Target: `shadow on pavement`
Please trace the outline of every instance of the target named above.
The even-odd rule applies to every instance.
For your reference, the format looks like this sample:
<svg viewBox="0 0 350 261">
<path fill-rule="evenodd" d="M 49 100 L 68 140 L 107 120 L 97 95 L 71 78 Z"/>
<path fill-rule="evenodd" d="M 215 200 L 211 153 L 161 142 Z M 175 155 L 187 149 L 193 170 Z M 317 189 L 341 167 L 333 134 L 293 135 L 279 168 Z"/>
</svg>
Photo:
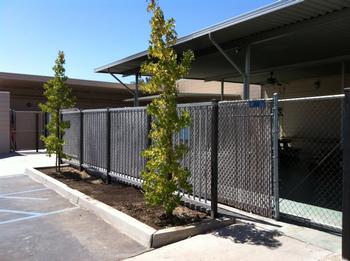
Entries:
<svg viewBox="0 0 350 261">
<path fill-rule="evenodd" d="M 30 155 L 36 155 L 47 154 L 46 151 L 40 150 L 37 152 L 34 150 L 29 150 L 27 151 L 18 151 L 19 154 L 23 156 Z"/>
<path fill-rule="evenodd" d="M 0 154 L 0 159 L 3 159 L 12 157 L 21 156 L 25 156 L 16 152 L 10 152 L 8 153 L 4 153 Z"/>
<path fill-rule="evenodd" d="M 280 241 L 275 238 L 283 235 L 277 230 L 268 231 L 255 228 L 257 227 L 253 224 L 237 224 L 232 226 L 226 227 L 215 232 L 214 233 L 215 236 L 226 238 L 231 240 L 236 243 L 244 244 L 257 245 L 265 246 L 271 249 L 274 249 L 279 247 L 282 245 Z"/>
<path fill-rule="evenodd" d="M 242 220 L 254 222 L 258 223 L 275 227 L 281 227 L 281 225 L 276 224 L 266 221 L 261 218 L 256 218 L 241 214 L 242 213 L 237 213 L 233 211 L 229 211 L 221 208 L 218 209 L 220 216 L 230 218 L 242 219 Z"/>
</svg>

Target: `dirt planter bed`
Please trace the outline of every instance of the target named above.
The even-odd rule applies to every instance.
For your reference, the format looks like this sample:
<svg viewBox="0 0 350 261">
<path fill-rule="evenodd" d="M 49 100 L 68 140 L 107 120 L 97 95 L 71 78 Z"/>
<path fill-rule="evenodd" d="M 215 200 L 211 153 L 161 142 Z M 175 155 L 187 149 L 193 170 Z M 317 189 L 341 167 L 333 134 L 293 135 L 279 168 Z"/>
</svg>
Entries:
<svg viewBox="0 0 350 261">
<path fill-rule="evenodd" d="M 121 231 L 145 246 L 151 248 L 155 248 L 221 227 L 233 224 L 234 220 L 225 218 L 213 220 L 208 218 L 206 214 L 183 207 L 179 207 L 174 211 L 175 217 L 170 219 L 166 217 L 165 213 L 159 208 L 154 208 L 146 206 L 141 191 L 133 187 L 118 183 L 109 185 L 105 185 L 100 179 L 90 175 L 85 172 L 80 172 L 70 167 L 65 167 L 65 175 L 52 174 L 52 167 L 45 168 L 27 168 L 25 172 L 28 176 L 54 190 L 72 202 L 92 212 Z"/>
</svg>

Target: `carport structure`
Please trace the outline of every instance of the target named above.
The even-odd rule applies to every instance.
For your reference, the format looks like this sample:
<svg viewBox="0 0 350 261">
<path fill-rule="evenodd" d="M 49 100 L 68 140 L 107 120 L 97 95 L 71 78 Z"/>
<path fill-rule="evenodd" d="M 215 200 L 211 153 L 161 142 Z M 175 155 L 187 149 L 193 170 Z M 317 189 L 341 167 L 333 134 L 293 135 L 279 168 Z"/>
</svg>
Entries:
<svg viewBox="0 0 350 261">
<path fill-rule="evenodd" d="M 224 82 L 233 82 L 244 83 L 243 99 L 249 99 L 249 84 L 264 84 L 266 98 L 271 98 L 273 93 L 280 89 L 280 83 L 297 81 L 301 79 L 310 79 L 322 76 L 332 76 L 330 87 L 322 93 L 318 92 L 321 82 L 316 80 L 311 83 L 313 90 L 296 95 L 291 94 L 283 97 L 289 98 L 308 96 L 333 95 L 327 98 L 306 100 L 297 100 L 291 105 L 292 100 L 283 100 L 279 104 L 285 119 L 293 124 L 297 123 L 306 126 L 313 126 L 308 129 L 308 133 L 302 131 L 298 132 L 309 136 L 303 140 L 290 140 L 290 137 L 279 137 L 282 143 L 298 144 L 292 153 L 302 150 L 305 158 L 312 162 L 304 165 L 302 180 L 319 172 L 323 179 L 327 170 L 322 165 L 329 162 L 328 171 L 338 177 L 337 186 L 331 187 L 332 193 L 339 190 L 342 180 L 340 176 L 342 160 L 340 155 L 342 149 L 341 112 L 342 96 L 333 96 L 342 94 L 349 81 L 345 77 L 350 71 L 350 0 L 332 0 L 328 1 L 308 0 L 286 0 L 275 2 L 269 5 L 204 29 L 179 39 L 174 48 L 179 54 L 191 48 L 195 54 L 195 60 L 187 78 L 222 82 L 222 95 L 224 91 Z M 119 74 L 125 76 L 136 75 L 136 80 L 140 74 L 140 65 L 148 59 L 147 50 L 95 69 L 99 73 Z M 301 209 L 304 215 L 308 215 L 311 210 L 323 214 L 324 206 L 315 203 L 312 210 L 309 204 L 292 205 Z M 328 207 L 332 212 L 327 210 L 327 218 L 341 220 L 341 200 L 337 206 Z M 304 119 L 296 119 L 288 114 L 293 106 L 296 113 Z M 290 124 L 281 124 L 282 132 L 287 134 L 293 132 L 288 130 Z M 324 137 L 320 137 L 318 131 L 323 128 L 322 122 L 326 126 L 327 134 L 323 133 Z M 308 117 L 303 117 L 305 112 L 296 110 L 302 106 L 309 112 Z M 334 113 L 324 117 L 319 116 L 330 110 Z M 135 88 L 135 105 L 138 99 L 137 88 Z M 296 164 L 293 174 L 302 166 Z M 296 87 L 292 84 L 284 88 L 290 89 Z M 298 180 L 291 191 L 300 185 Z M 319 117 L 317 121 L 313 119 L 315 115 Z M 308 182 L 317 182 L 310 178 Z M 336 133 L 333 138 L 329 133 Z M 307 188 L 299 194 L 307 192 Z M 319 190 L 324 189 L 320 186 Z"/>
<path fill-rule="evenodd" d="M 350 70 L 349 62 L 350 58 L 350 0 L 319 1 L 315 0 L 286 0 L 276 2 L 261 8 L 204 29 L 179 39 L 174 48 L 179 54 L 188 49 L 192 49 L 196 56 L 188 78 L 222 82 L 222 97 L 224 93 L 224 82 L 233 82 L 244 83 L 243 99 L 249 99 L 249 84 L 262 84 L 266 99 L 272 97 L 273 92 L 278 92 L 281 98 L 287 98 L 341 94 L 348 83 L 346 77 Z M 292 145 L 292 153 L 300 151 L 301 157 L 306 159 L 307 164 L 301 167 L 297 165 L 293 171 L 285 170 L 288 190 L 295 191 L 300 179 L 318 172 L 327 172 L 316 168 L 334 158 L 333 163 L 326 168 L 336 169 L 334 177 L 332 190 L 338 190 L 342 183 L 339 166 L 341 162 L 340 152 L 341 148 L 341 97 L 334 97 L 333 101 L 309 102 L 283 100 L 279 103 L 281 132 L 279 139 L 285 146 L 288 162 L 293 156 L 287 147 Z M 142 63 L 148 59 L 146 50 L 98 68 L 94 71 L 101 73 L 117 74 L 125 76 L 136 75 L 136 85 Z M 341 216 L 341 202 L 339 199 L 336 204 L 328 205 L 328 209 L 336 210 L 328 219 L 333 221 L 328 221 L 339 228 Z M 289 209 L 302 207 L 304 218 L 308 215 L 304 205 L 290 206 L 286 199 L 282 205 Z M 300 83 L 300 79 L 314 79 L 307 86 L 307 91 L 304 85 Z M 327 134 L 318 131 L 323 128 L 322 122 L 328 122 Z M 298 168 L 303 168 L 303 174 L 297 178 L 289 176 L 297 172 L 302 173 Z M 136 105 L 138 105 L 138 90 L 136 86 L 134 96 Z M 306 185 L 298 194 L 310 193 Z M 332 77 L 321 82 L 314 77 Z M 321 193 L 321 184 L 312 197 L 317 198 L 317 193 Z M 319 217 L 324 215 L 318 208 L 312 211 L 320 212 Z M 333 115 L 321 116 L 332 110 Z M 324 207 L 322 202 L 314 205 Z M 283 89 L 290 90 L 286 95 Z"/>
<path fill-rule="evenodd" d="M 181 53 L 189 48 L 195 52 L 195 60 L 187 78 L 204 80 L 209 81 L 213 80 L 244 83 L 244 99 L 249 98 L 249 83 L 262 84 L 272 71 L 275 77 L 281 81 L 289 81 L 294 79 L 307 78 L 321 73 L 325 75 L 343 75 L 341 85 L 335 90 L 333 94 L 342 92 L 345 84 L 344 74 L 350 70 L 345 66 L 350 57 L 350 32 L 349 28 L 350 20 L 350 1 L 346 0 L 319 1 L 314 0 L 286 0 L 273 3 L 264 7 L 212 26 L 181 38 L 174 47 L 177 52 Z M 140 71 L 140 66 L 147 58 L 147 50 L 95 69 L 95 72 L 101 73 L 120 74 L 124 76 L 139 75 Z"/>
</svg>

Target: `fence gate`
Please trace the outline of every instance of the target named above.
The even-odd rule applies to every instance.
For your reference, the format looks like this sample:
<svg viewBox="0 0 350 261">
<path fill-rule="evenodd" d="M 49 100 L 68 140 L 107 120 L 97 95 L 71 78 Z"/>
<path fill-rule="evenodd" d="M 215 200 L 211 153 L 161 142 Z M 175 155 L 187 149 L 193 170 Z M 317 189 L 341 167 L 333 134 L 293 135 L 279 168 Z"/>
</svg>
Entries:
<svg viewBox="0 0 350 261">
<path fill-rule="evenodd" d="M 11 115 L 10 119 L 11 123 L 10 126 L 11 130 L 10 135 L 11 149 L 12 151 L 21 150 L 34 150 L 43 149 L 44 145 L 40 138 L 40 136 L 45 134 L 45 114 L 39 111 L 18 111 L 10 110 Z"/>
<path fill-rule="evenodd" d="M 256 100 L 252 101 L 219 102 L 219 123 L 218 128 L 219 132 L 218 163 L 218 199 L 220 203 L 223 203 L 242 210 L 271 218 L 273 212 L 272 187 L 272 100 Z"/>
<path fill-rule="evenodd" d="M 280 147 L 279 151 L 280 161 L 279 175 L 280 179 L 280 208 L 281 216 L 307 224 L 333 230 L 340 230 L 342 226 L 342 137 L 342 105 L 344 98 L 343 94 L 338 96 L 311 97 L 307 98 L 285 99 L 279 101 L 280 137 Z"/>
</svg>

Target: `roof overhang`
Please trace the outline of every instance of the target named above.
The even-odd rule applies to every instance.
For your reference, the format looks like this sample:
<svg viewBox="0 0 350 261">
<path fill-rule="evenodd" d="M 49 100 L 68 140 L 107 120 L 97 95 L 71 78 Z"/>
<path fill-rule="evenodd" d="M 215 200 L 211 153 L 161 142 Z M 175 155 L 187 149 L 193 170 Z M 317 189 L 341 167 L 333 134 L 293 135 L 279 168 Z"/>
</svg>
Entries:
<svg viewBox="0 0 350 261">
<path fill-rule="evenodd" d="M 220 94 L 218 93 L 178 93 L 177 96 L 177 98 L 206 98 L 209 100 L 212 98 L 220 98 Z M 150 95 L 148 96 L 144 96 L 139 98 L 139 101 L 151 101 L 155 98 L 157 98 L 161 96 L 159 95 Z M 241 99 L 241 95 L 237 94 L 225 94 L 225 98 L 228 99 L 232 100 L 237 99 Z M 131 102 L 135 100 L 132 98 L 128 99 L 123 100 L 126 102 Z"/>
<path fill-rule="evenodd" d="M 195 61 L 187 78 L 206 80 L 222 80 L 236 82 L 243 82 L 242 77 L 213 45 L 209 38 L 209 33 L 242 70 L 245 63 L 245 48 L 251 45 L 251 83 L 261 83 L 270 71 L 276 71 L 276 76 L 283 80 L 289 80 L 300 77 L 306 77 L 320 71 L 330 73 L 340 72 L 339 66 L 335 63 L 350 60 L 350 1 L 336 0 L 327 1 L 311 0 L 282 0 L 199 31 L 179 39 L 174 48 L 180 55 L 184 50 L 192 49 L 195 54 Z M 147 50 L 133 55 L 96 69 L 95 72 L 121 74 L 125 76 L 138 73 L 143 62 L 147 60 Z"/>
<path fill-rule="evenodd" d="M 42 85 L 54 77 L 39 75 L 22 74 L 16 73 L 0 72 L 0 86 L 16 88 L 42 88 Z M 115 83 L 111 82 L 100 81 L 86 80 L 80 79 L 68 78 L 66 83 L 73 88 L 82 90 L 91 91 L 99 91 L 97 90 L 105 91 L 109 90 L 122 93 L 126 92 L 125 88 L 120 84 Z M 128 85 L 130 88 L 134 88 L 134 85 Z"/>
</svg>

